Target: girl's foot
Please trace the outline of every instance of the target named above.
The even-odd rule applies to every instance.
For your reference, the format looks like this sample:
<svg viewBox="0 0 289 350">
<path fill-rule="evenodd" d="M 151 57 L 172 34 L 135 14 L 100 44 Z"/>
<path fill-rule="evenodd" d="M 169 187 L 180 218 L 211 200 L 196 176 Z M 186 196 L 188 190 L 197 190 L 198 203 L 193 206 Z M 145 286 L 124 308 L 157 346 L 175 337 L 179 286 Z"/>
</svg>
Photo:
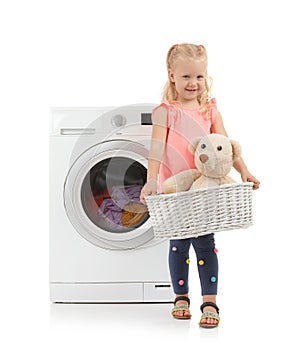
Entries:
<svg viewBox="0 0 289 350">
<path fill-rule="evenodd" d="M 176 295 L 176 298 L 174 304 L 175 305 L 171 312 L 172 316 L 177 319 L 189 319 L 192 317 L 191 316 L 189 308 L 190 304 L 190 300 L 188 297 L 188 295 Z"/>
<path fill-rule="evenodd" d="M 212 328 L 217 327 L 220 321 L 219 314 L 219 309 L 215 303 L 213 302 L 204 302 L 201 306 L 202 315 L 200 321 L 199 326 L 205 328 Z"/>
</svg>

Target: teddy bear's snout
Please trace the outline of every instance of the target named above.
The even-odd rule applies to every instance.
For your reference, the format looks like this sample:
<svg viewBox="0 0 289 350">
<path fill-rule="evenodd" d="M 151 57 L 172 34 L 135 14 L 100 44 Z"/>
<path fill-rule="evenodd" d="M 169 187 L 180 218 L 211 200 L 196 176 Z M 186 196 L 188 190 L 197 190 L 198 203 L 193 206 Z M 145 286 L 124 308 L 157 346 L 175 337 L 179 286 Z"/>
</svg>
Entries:
<svg viewBox="0 0 289 350">
<path fill-rule="evenodd" d="M 206 163 L 208 161 L 209 157 L 205 154 L 201 154 L 199 157 L 199 158 L 202 163 Z"/>
</svg>

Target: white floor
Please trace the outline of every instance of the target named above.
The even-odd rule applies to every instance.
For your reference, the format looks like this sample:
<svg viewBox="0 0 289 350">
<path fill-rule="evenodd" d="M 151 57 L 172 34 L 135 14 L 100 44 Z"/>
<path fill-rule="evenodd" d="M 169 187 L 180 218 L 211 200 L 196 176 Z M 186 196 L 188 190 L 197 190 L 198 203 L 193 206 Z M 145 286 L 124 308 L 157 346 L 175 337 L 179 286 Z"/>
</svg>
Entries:
<svg viewBox="0 0 289 350">
<path fill-rule="evenodd" d="M 220 349 L 230 345 L 232 349 L 254 348 L 259 349 L 263 345 L 270 349 L 276 344 L 280 344 L 281 338 L 285 336 L 285 331 L 280 326 L 279 331 L 273 325 L 273 320 L 267 319 L 264 305 L 256 305 L 258 312 L 258 320 L 249 319 L 251 314 L 241 302 L 241 313 L 236 315 L 234 305 L 223 307 L 222 318 L 219 328 L 210 330 L 202 329 L 198 327 L 200 312 L 194 307 L 192 308 L 193 316 L 190 321 L 181 321 L 172 319 L 169 314 L 171 306 L 167 304 L 119 305 L 98 305 L 94 304 L 78 305 L 51 305 L 50 314 L 49 340 L 51 349 L 62 349 L 63 347 L 75 349 L 95 346 L 102 341 L 108 349 L 131 349 L 147 347 L 149 349 L 172 349 L 177 347 L 184 348 L 191 347 L 197 349 L 207 346 L 211 346 L 215 349 Z"/>
<path fill-rule="evenodd" d="M 287 323 L 286 316 L 287 304 L 281 300 L 273 299 L 267 305 L 264 299 L 252 298 L 251 302 L 243 300 L 234 302 L 233 298 L 219 298 L 219 305 L 221 309 L 221 322 L 218 329 L 206 330 L 198 328 L 198 323 L 200 315 L 199 306 L 199 300 L 192 300 L 192 319 L 188 321 L 181 321 L 173 319 L 170 315 L 171 304 L 49 304 L 49 300 L 40 300 L 38 295 L 34 294 L 28 299 L 20 299 L 10 303 L 2 299 L 1 314 L 2 324 L 1 343 L 8 344 L 3 349 L 15 349 L 19 348 L 60 350 L 87 349 L 162 349 L 162 350 L 179 348 L 188 349 L 204 349 L 210 347 L 214 349 L 242 349 L 262 349 L 263 346 L 269 349 L 282 344 L 281 349 L 285 349 L 287 343 Z M 27 291 L 22 287 L 22 294 L 26 296 Z M 98 347 L 101 342 L 103 347 Z"/>
</svg>

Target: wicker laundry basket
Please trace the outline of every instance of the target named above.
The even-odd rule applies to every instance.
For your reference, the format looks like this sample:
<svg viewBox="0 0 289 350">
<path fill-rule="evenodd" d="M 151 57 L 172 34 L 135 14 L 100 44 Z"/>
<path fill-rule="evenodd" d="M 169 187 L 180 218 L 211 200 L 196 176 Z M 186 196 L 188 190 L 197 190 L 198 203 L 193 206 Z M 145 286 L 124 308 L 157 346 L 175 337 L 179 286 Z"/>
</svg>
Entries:
<svg viewBox="0 0 289 350">
<path fill-rule="evenodd" d="M 252 192 L 253 183 L 249 182 L 229 184 L 208 188 L 170 194 L 163 194 L 145 197 L 154 230 L 155 237 L 165 237 L 173 239 L 179 239 L 193 237 L 221 231 L 230 230 L 241 228 L 246 228 L 253 224 L 252 215 Z"/>
</svg>

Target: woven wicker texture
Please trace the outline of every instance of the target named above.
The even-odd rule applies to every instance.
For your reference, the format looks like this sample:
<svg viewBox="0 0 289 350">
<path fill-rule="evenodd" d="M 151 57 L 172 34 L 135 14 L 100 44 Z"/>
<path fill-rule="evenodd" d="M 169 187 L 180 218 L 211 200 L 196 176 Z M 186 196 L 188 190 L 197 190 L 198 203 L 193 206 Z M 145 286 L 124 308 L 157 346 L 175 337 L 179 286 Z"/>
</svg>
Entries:
<svg viewBox="0 0 289 350">
<path fill-rule="evenodd" d="M 252 182 L 240 183 L 242 184 L 235 183 L 191 191 L 182 192 L 170 194 L 163 194 L 152 196 L 145 197 L 154 231 L 155 237 L 163 237 L 179 239 L 192 237 L 216 232 L 241 228 L 246 228 L 253 224 L 252 211 Z"/>
</svg>

